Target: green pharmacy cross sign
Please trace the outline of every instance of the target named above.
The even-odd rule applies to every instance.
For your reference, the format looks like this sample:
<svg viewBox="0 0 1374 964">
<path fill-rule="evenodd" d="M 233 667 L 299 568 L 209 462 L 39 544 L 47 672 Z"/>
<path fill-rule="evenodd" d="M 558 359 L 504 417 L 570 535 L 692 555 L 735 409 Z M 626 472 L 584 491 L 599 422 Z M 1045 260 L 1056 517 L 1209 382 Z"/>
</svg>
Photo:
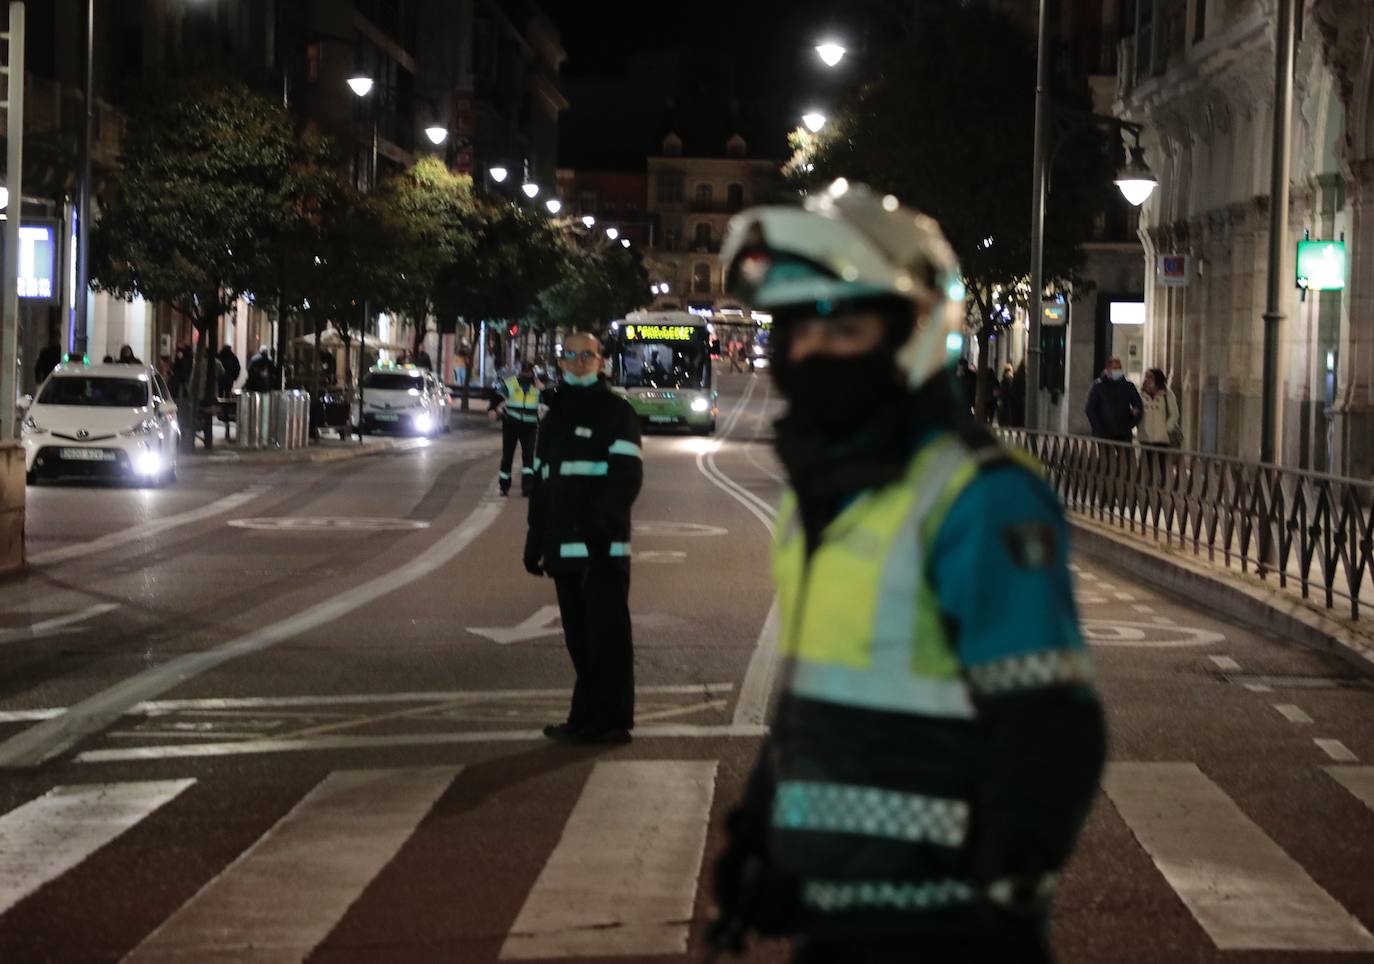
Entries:
<svg viewBox="0 0 1374 964">
<path fill-rule="evenodd" d="M 1296 283 L 1299 288 L 1312 291 L 1343 290 L 1346 282 L 1346 254 L 1344 241 L 1321 241 L 1306 240 L 1298 242 L 1296 264 Z"/>
</svg>

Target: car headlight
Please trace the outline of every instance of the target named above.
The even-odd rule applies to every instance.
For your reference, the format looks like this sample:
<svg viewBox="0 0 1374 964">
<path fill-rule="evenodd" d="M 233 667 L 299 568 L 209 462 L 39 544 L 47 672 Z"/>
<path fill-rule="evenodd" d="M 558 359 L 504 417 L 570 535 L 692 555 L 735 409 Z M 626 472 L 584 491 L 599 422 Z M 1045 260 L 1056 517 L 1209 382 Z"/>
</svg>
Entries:
<svg viewBox="0 0 1374 964">
<path fill-rule="evenodd" d="M 161 427 L 159 419 L 155 417 L 149 417 L 142 420 L 128 430 L 119 434 L 124 437 L 131 437 L 151 435 L 159 433 Z"/>
<path fill-rule="evenodd" d="M 705 398 L 698 397 L 692 401 L 691 406 L 692 411 L 699 413 L 707 412 L 710 407 L 710 402 Z"/>
<path fill-rule="evenodd" d="M 156 475 L 162 470 L 162 463 L 159 454 L 153 451 L 143 451 L 134 456 L 133 463 L 136 472 L 142 475 Z"/>
<path fill-rule="evenodd" d="M 23 420 L 22 425 L 22 431 L 26 434 L 36 434 L 44 431 L 36 422 L 34 418 L 30 415 Z"/>
<path fill-rule="evenodd" d="M 430 415 L 426 413 L 422 413 L 414 416 L 414 423 L 417 430 L 422 431 L 428 431 L 432 426 L 432 419 Z"/>
</svg>

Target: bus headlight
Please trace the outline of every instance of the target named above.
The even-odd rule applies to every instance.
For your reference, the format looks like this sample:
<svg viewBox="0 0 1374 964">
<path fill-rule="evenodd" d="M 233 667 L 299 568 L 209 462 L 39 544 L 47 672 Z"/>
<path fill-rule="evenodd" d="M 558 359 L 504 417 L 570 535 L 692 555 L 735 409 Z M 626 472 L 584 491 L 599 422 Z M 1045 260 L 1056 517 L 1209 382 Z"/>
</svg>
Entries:
<svg viewBox="0 0 1374 964">
<path fill-rule="evenodd" d="M 707 412 L 710 408 L 710 403 L 708 399 L 699 397 L 692 401 L 691 406 L 692 412 L 701 413 Z"/>
</svg>

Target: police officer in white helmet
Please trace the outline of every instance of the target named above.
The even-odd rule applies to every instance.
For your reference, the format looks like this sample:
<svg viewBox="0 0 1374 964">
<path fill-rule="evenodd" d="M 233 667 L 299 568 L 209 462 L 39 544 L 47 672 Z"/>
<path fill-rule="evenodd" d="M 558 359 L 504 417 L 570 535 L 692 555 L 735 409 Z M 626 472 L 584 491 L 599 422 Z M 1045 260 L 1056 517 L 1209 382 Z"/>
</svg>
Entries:
<svg viewBox="0 0 1374 964">
<path fill-rule="evenodd" d="M 777 448 L 791 483 L 777 520 L 773 566 L 782 618 L 780 640 L 787 660 L 778 712 L 742 802 L 728 820 L 729 844 L 716 865 L 717 918 L 710 933 L 717 949 L 740 951 L 748 931 L 793 937 L 797 962 L 1048 962 L 1048 921 L 1055 876 L 1067 858 L 1093 798 L 1105 754 L 1105 732 L 1067 573 L 1067 527 L 1058 501 L 1029 460 L 1003 449 L 959 400 L 951 369 L 959 353 L 965 306 L 955 256 L 933 220 L 843 179 L 799 208 L 765 207 L 743 211 L 730 225 L 722 251 L 728 290 L 773 316 L 770 369 L 789 407 L 777 427 Z"/>
</svg>

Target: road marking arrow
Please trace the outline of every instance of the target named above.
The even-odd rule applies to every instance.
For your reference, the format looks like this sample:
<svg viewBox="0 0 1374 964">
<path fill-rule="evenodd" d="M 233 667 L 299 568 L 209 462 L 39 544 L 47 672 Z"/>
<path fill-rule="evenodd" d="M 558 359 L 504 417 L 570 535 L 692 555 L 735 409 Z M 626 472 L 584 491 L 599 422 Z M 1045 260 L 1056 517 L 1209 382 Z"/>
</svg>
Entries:
<svg viewBox="0 0 1374 964">
<path fill-rule="evenodd" d="M 546 605 L 537 610 L 535 614 L 515 626 L 505 627 L 468 627 L 468 632 L 486 637 L 501 645 L 525 641 L 560 632 L 562 627 L 558 607 L 554 605 Z"/>
</svg>

